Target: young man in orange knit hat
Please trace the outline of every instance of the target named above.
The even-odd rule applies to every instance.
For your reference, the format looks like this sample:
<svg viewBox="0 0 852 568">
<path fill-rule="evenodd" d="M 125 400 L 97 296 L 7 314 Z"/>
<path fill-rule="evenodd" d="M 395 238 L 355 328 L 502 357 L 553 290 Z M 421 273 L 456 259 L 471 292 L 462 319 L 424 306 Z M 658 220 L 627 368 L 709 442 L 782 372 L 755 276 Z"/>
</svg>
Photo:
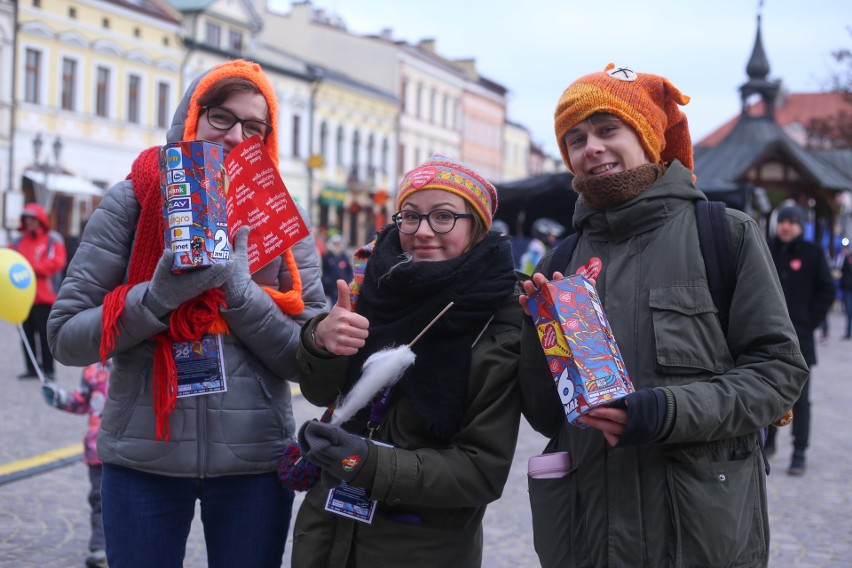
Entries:
<svg viewBox="0 0 852 568">
<path fill-rule="evenodd" d="M 280 567 L 294 495 L 279 485 L 276 472 L 279 456 L 295 433 L 288 381 L 296 379 L 296 353 L 301 325 L 323 309 L 325 301 L 319 277 L 319 262 L 313 237 L 306 238 L 252 275 L 248 271 L 246 227 L 235 234 L 230 261 L 193 271 L 172 274 L 173 253 L 164 247 L 162 204 L 156 147 L 143 151 L 133 164 L 129 178 L 110 189 L 89 221 L 49 321 L 49 337 L 56 359 L 67 365 L 83 366 L 111 356 L 114 365 L 98 440 L 98 456 L 104 462 L 102 487 L 103 515 L 109 564 L 124 567 L 181 566 L 197 499 L 200 503 L 210 566 Z M 278 162 L 278 105 L 271 83 L 257 64 L 239 60 L 217 65 L 192 83 L 177 110 L 166 141 L 202 139 L 222 144 L 225 156 L 245 138 L 260 134 L 273 161 Z M 225 391 L 187 397 L 176 396 L 173 351 L 187 342 L 218 335 L 217 364 L 228 384 Z"/>
<path fill-rule="evenodd" d="M 709 288 L 697 227 L 695 202 L 707 198 L 693 183 L 691 142 L 686 117 L 679 107 L 690 101 L 666 78 L 612 65 L 578 79 L 561 95 L 555 111 L 555 133 L 565 163 L 575 175 L 573 186 L 579 195 L 572 225 L 581 234 L 569 262 L 555 265 L 553 251 L 542 260 L 524 291 L 529 295 L 550 279 L 581 271 L 592 276 L 636 392 L 608 406 L 592 409 L 579 419 L 581 429 L 568 424 L 532 322 L 527 317 L 522 334 L 521 379 L 523 412 L 532 426 L 550 439 L 547 451 L 566 451 L 572 458 L 572 468 L 560 479 L 529 479 L 536 549 L 544 566 L 764 566 L 768 563 L 769 535 L 764 465 L 758 431 L 783 415 L 793 404 L 808 374 L 766 244 L 755 221 L 740 212 L 727 209 L 725 217 L 735 270 L 726 334 Z"/>
</svg>

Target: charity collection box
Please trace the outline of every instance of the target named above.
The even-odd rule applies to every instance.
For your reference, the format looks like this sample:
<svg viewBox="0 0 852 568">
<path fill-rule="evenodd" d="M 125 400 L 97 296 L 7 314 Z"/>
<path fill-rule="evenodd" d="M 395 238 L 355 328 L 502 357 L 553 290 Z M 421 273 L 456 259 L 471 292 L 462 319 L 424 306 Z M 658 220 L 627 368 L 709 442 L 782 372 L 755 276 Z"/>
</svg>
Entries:
<svg viewBox="0 0 852 568">
<path fill-rule="evenodd" d="M 195 140 L 171 143 L 161 148 L 159 155 L 160 186 L 163 194 L 164 235 L 166 247 L 174 252 L 173 271 L 180 271 L 202 267 L 228 260 L 230 254 L 226 202 L 226 183 L 222 145 L 207 141 Z"/>
<path fill-rule="evenodd" d="M 617 344 L 593 284 L 582 275 L 573 275 L 562 279 L 549 282 L 529 297 L 529 308 L 534 323 L 568 421 L 575 425 L 578 418 L 593 408 L 606 405 L 634 391 Z"/>
</svg>

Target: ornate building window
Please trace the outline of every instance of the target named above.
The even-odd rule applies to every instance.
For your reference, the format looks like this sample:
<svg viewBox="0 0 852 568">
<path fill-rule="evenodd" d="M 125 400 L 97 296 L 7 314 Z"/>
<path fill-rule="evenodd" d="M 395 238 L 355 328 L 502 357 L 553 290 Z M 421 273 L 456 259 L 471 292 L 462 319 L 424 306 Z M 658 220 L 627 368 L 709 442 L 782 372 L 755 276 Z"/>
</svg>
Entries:
<svg viewBox="0 0 852 568">
<path fill-rule="evenodd" d="M 296 158 L 300 158 L 300 148 L 301 126 L 301 117 L 298 115 L 294 115 L 292 118 L 292 157 Z"/>
<path fill-rule="evenodd" d="M 141 77 L 132 73 L 128 80 L 127 116 L 128 123 L 139 124 L 140 120 L 140 99 Z"/>
<path fill-rule="evenodd" d="M 63 58 L 62 63 L 61 103 L 62 110 L 76 111 L 77 69 L 77 61 L 70 58 Z"/>
<path fill-rule="evenodd" d="M 205 40 L 207 44 L 215 47 L 219 47 L 220 43 L 221 35 L 221 29 L 219 25 L 211 22 L 206 22 L 206 31 Z"/>
<path fill-rule="evenodd" d="M 96 96 L 95 107 L 96 115 L 102 117 L 109 117 L 109 101 L 110 79 L 110 70 L 103 66 L 97 66 L 96 71 Z"/>
<path fill-rule="evenodd" d="M 157 115 L 157 126 L 164 129 L 168 127 L 169 123 L 169 102 L 170 86 L 167 82 L 161 81 L 158 84 L 158 89 L 157 94 L 158 98 Z"/>
<path fill-rule="evenodd" d="M 41 100 L 40 80 L 42 60 L 42 53 L 36 49 L 27 48 L 25 54 L 24 100 L 29 103 L 39 104 Z"/>
</svg>

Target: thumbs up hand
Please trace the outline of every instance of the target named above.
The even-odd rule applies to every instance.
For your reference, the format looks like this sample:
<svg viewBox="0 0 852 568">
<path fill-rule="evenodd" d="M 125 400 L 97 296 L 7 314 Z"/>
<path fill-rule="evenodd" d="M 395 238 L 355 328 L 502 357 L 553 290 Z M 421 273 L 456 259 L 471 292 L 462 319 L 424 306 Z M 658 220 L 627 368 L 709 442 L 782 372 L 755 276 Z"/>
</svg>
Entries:
<svg viewBox="0 0 852 568">
<path fill-rule="evenodd" d="M 343 280 L 337 280 L 338 298 L 327 317 L 318 323 L 315 329 L 314 340 L 316 347 L 337 355 L 354 355 L 363 346 L 368 335 L 369 321 L 364 317 L 351 311 L 351 307 L 348 284 Z"/>
</svg>

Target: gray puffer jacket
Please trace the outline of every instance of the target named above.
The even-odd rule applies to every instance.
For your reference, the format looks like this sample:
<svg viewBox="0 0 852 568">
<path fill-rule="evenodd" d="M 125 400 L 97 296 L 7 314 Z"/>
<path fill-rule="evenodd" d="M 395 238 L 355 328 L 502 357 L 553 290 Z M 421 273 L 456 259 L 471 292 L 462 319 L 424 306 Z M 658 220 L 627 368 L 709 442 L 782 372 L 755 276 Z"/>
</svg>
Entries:
<svg viewBox="0 0 852 568">
<path fill-rule="evenodd" d="M 303 285 L 304 311 L 296 316 L 284 315 L 260 285 L 284 291 L 292 289 L 292 280 L 283 257 L 279 257 L 252 276 L 257 286 L 249 286 L 244 304 L 221 312 L 232 333 L 223 336 L 223 356 L 228 392 L 178 399 L 170 418 L 170 440 L 156 441 L 152 397 L 153 337 L 168 327 L 141 303 L 149 282 L 138 283 L 129 290 L 118 324 L 119 331 L 113 353 L 113 369 L 98 442 L 98 453 L 103 462 L 169 476 L 216 476 L 274 471 L 283 447 L 295 434 L 289 381 L 298 382 L 296 360 L 301 325 L 324 309 L 325 300 L 320 281 L 319 259 L 313 237 L 308 237 L 292 247 Z M 106 294 L 126 281 L 140 208 L 129 179 L 112 186 L 89 221 L 48 320 L 49 343 L 56 359 L 66 365 L 82 366 L 98 361 L 102 330 L 102 305 Z M 175 124 L 183 123 L 183 116 L 176 116 Z"/>
</svg>

